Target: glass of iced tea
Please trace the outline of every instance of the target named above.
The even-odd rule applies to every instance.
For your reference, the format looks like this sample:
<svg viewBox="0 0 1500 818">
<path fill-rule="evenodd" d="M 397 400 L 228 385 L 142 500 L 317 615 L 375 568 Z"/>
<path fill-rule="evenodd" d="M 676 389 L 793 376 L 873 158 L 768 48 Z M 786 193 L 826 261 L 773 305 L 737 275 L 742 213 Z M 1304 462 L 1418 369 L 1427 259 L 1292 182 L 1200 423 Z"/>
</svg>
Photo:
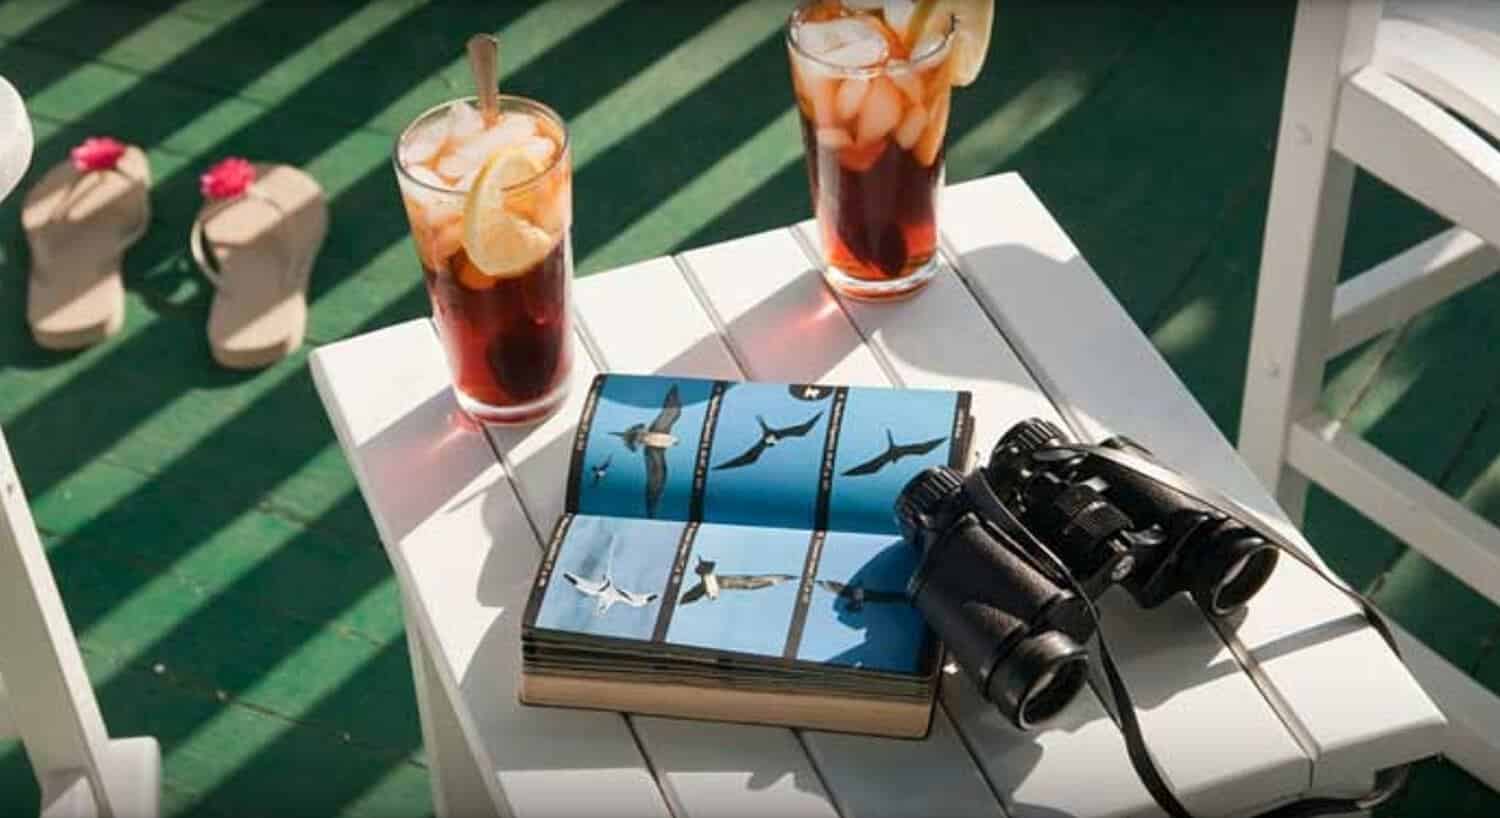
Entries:
<svg viewBox="0 0 1500 818">
<path fill-rule="evenodd" d="M 964 64 L 971 56 L 958 24 L 966 4 L 881 0 L 816 0 L 800 4 L 791 17 L 786 34 L 794 89 L 800 113 L 808 177 L 824 255 L 824 275 L 832 286 L 851 297 L 879 300 L 901 298 L 915 293 L 931 279 L 937 268 L 937 204 L 944 177 L 944 143 L 953 85 L 979 69 Z M 991 4 L 971 3 L 973 20 Z M 983 17 L 983 38 L 987 45 L 989 16 Z"/>
<path fill-rule="evenodd" d="M 459 405 L 472 416 L 485 422 L 513 424 L 540 420 L 558 407 L 565 396 L 573 357 L 569 291 L 571 286 L 571 172 L 567 131 L 560 117 L 548 107 L 526 98 L 500 95 L 498 115 L 487 121 L 474 99 L 454 100 L 423 113 L 399 136 L 394 160 L 399 184 L 432 307 L 433 318 L 447 357 Z"/>
</svg>

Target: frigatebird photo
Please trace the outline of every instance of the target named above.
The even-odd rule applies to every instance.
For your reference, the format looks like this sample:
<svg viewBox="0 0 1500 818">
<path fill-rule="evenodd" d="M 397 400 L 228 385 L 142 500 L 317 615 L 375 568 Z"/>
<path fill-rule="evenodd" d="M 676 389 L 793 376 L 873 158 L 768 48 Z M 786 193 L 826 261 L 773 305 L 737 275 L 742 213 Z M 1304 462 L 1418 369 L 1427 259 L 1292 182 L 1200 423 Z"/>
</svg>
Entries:
<svg viewBox="0 0 1500 818">
<path fill-rule="evenodd" d="M 638 450 L 642 452 L 646 468 L 645 505 L 647 517 L 654 517 L 667 480 L 666 450 L 678 444 L 679 438 L 672 434 L 672 429 L 682 413 L 678 389 L 674 383 L 664 398 L 661 410 L 649 425 L 637 423 L 622 432 L 611 432 L 612 436 L 620 437 L 629 451 L 634 452 Z"/>
<path fill-rule="evenodd" d="M 691 604 L 702 599 L 717 600 L 723 590 L 757 590 L 774 586 L 798 578 L 796 575 L 780 573 L 754 574 L 719 574 L 716 569 L 716 562 L 707 560 L 700 555 L 694 570 L 699 578 L 698 582 L 688 589 L 680 599 L 679 604 Z"/>
<path fill-rule="evenodd" d="M 867 589 L 860 583 L 848 583 L 832 580 L 816 580 L 816 586 L 833 594 L 846 602 L 849 612 L 856 613 L 861 612 L 867 603 L 906 603 L 910 600 L 904 591 L 874 590 Z"/>
<path fill-rule="evenodd" d="M 842 476 L 861 476 L 877 473 L 886 466 L 894 463 L 905 457 L 926 454 L 948 439 L 946 436 L 912 444 L 896 444 L 891 432 L 887 430 L 888 446 L 885 450 L 873 458 L 842 472 Z"/>
<path fill-rule="evenodd" d="M 759 414 L 756 418 L 762 430 L 760 438 L 749 449 L 732 459 L 714 466 L 715 470 L 740 468 L 757 462 L 766 450 L 775 446 L 789 438 L 799 438 L 805 436 L 821 418 L 824 412 L 820 411 L 801 424 L 778 428 L 771 428 Z"/>
</svg>

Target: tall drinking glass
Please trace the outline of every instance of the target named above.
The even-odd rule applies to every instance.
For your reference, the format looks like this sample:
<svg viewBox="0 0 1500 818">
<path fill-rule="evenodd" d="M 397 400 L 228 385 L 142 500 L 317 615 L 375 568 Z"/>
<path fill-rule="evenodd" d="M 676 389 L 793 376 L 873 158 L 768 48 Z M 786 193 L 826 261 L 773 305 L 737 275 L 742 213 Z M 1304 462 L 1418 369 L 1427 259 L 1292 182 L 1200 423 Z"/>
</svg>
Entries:
<svg viewBox="0 0 1500 818">
<path fill-rule="evenodd" d="M 801 4 L 791 15 L 787 35 L 793 83 L 800 114 L 809 184 L 822 242 L 825 278 L 839 291 L 857 298 L 880 300 L 907 297 L 926 285 L 937 269 L 937 200 L 944 181 L 944 141 L 951 99 L 954 17 L 931 21 L 887 18 L 891 2 L 872 10 L 827 0 Z"/>
<path fill-rule="evenodd" d="M 487 123 L 472 99 L 455 100 L 427 111 L 408 126 L 397 141 L 394 164 L 436 324 L 460 406 L 473 417 L 486 422 L 513 424 L 538 420 L 554 411 L 565 397 L 573 355 L 569 297 L 571 282 L 571 171 L 567 130 L 553 110 L 530 99 L 501 95 L 498 118 Z"/>
</svg>

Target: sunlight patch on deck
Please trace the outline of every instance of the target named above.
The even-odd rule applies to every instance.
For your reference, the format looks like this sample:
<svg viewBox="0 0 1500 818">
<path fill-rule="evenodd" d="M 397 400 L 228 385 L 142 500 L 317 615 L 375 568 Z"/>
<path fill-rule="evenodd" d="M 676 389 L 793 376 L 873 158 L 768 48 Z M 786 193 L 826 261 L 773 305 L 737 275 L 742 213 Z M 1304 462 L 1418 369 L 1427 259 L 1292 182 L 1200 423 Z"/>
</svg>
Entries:
<svg viewBox="0 0 1500 818">
<path fill-rule="evenodd" d="M 951 142 L 946 155 L 948 177 L 952 179 L 969 179 L 996 171 L 1014 155 L 1079 104 L 1087 93 L 1087 77 L 1082 71 L 1060 70 L 1040 77 L 956 140 Z M 963 106 L 962 89 L 956 89 L 953 105 Z"/>
<path fill-rule="evenodd" d="M 595 271 L 631 260 L 632 248 L 638 247 L 646 235 L 672 246 L 679 244 L 741 201 L 768 180 L 802 158 L 803 149 L 798 132 L 798 109 L 790 106 L 780 115 L 654 208 L 623 229 L 607 242 L 578 263 L 579 271 Z"/>
</svg>

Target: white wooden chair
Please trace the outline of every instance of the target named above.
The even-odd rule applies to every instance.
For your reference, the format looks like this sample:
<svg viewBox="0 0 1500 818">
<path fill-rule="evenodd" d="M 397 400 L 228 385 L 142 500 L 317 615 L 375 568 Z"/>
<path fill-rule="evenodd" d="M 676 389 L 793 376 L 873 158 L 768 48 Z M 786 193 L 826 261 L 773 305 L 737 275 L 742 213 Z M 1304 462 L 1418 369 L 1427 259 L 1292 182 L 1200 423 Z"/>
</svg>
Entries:
<svg viewBox="0 0 1500 818">
<path fill-rule="evenodd" d="M 150 737 L 110 740 L 3 435 L 0 433 L 0 740 L 18 736 L 39 782 L 43 818 L 155 818 L 159 813 L 160 754 L 157 742 Z M 22 177 L 31 156 L 31 130 L 19 96 L 9 84 L 0 78 L 0 201 Z"/>
<path fill-rule="evenodd" d="M 4 438 L 0 433 L 0 739 L 18 735 L 39 781 L 43 818 L 155 818 L 159 813 L 160 752 L 155 738 L 111 739 L 108 735 Z"/>
<path fill-rule="evenodd" d="M 1500 138 L 1500 1 L 1496 0 L 1302 0 L 1297 11 L 1264 242 L 1239 440 L 1241 453 L 1293 519 L 1300 522 L 1309 481 L 1313 480 L 1500 605 L 1500 530 L 1317 410 L 1327 359 L 1395 326 L 1500 269 L 1500 152 L 1485 140 Z M 1356 166 L 1364 169 L 1457 225 L 1342 284 L 1336 284 Z M 1500 700 L 1417 641 L 1405 635 L 1407 662 L 1450 720 L 1447 756 L 1494 788 L 1500 790 Z"/>
</svg>

